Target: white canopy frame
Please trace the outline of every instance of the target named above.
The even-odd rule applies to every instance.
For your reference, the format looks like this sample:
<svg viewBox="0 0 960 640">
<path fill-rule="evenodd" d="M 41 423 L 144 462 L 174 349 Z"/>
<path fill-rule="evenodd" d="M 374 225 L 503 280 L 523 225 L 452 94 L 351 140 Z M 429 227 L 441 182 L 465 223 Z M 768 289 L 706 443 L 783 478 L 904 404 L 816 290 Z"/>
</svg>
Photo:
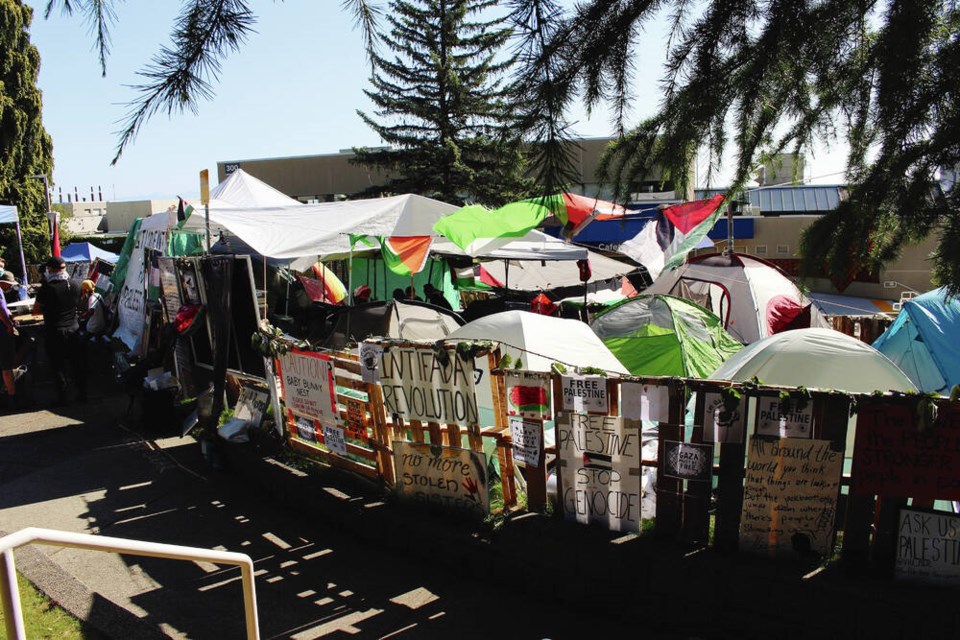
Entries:
<svg viewBox="0 0 960 640">
<path fill-rule="evenodd" d="M 26 287 L 28 278 L 27 273 L 27 267 L 23 247 L 22 238 L 22 234 L 17 207 L 13 205 L 0 205 L 0 224 L 15 224 L 23 277 L 22 286 Z"/>
</svg>

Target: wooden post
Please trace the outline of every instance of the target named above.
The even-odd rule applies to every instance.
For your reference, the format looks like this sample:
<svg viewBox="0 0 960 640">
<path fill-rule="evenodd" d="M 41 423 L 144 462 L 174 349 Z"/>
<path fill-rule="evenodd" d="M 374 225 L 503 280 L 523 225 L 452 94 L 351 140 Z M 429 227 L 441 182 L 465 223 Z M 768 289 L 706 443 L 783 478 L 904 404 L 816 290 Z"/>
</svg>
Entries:
<svg viewBox="0 0 960 640">
<path fill-rule="evenodd" d="M 679 441 L 683 440 L 685 406 L 686 402 L 686 388 L 683 381 L 675 378 L 670 380 L 669 389 L 669 401 L 668 424 L 661 423 L 659 428 L 658 459 L 660 463 L 657 480 L 657 500 L 655 533 L 658 538 L 674 538 L 681 530 L 682 507 L 682 481 L 664 476 L 662 472 L 665 455 L 665 440 Z"/>
<path fill-rule="evenodd" d="M 739 544 L 739 528 L 742 511 L 744 487 L 747 427 L 749 413 L 752 409 L 752 397 L 742 393 L 739 409 L 744 421 L 742 442 L 724 442 L 719 445 L 720 456 L 717 491 L 718 499 L 714 532 L 714 547 L 722 551 L 736 551 Z"/>
<path fill-rule="evenodd" d="M 706 545 L 709 540 L 709 515 L 710 499 L 712 491 L 712 471 L 713 457 L 711 452 L 709 464 L 711 469 L 710 480 L 706 482 L 696 481 L 686 481 L 687 487 L 684 493 L 682 513 L 683 521 L 683 538 L 685 543 L 691 545 Z M 702 444 L 704 425 L 696 426 L 697 419 L 703 416 L 705 404 L 705 394 L 702 385 L 698 391 L 694 414 L 694 426 L 690 441 L 691 444 Z"/>
</svg>

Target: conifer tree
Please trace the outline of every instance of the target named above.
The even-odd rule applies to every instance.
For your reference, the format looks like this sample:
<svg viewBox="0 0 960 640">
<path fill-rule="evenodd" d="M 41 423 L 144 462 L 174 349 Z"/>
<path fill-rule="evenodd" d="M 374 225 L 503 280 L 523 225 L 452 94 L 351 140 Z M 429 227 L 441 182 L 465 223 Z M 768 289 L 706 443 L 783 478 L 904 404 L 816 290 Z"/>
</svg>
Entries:
<svg viewBox="0 0 960 640">
<path fill-rule="evenodd" d="M 525 196 L 522 174 L 523 161 L 518 140 L 511 133 L 509 112 L 502 78 L 511 60 L 497 61 L 497 56 L 511 35 L 502 23 L 482 22 L 480 14 L 497 4 L 491 0 L 393 0 L 385 17 L 390 30 L 379 37 L 386 51 L 373 53 L 372 88 L 364 91 L 377 107 L 373 115 L 357 112 L 389 147 L 382 149 L 356 149 L 356 163 L 385 170 L 390 176 L 389 183 L 373 189 L 398 193 L 416 193 L 453 203 L 473 201 L 492 206 Z"/>
<path fill-rule="evenodd" d="M 31 44 L 29 34 L 33 11 L 20 0 L 0 0 L 0 204 L 17 205 L 27 263 L 36 263 L 49 255 L 47 245 L 46 198 L 43 181 L 32 176 L 49 175 L 53 167 L 51 139 L 43 128 L 41 116 L 42 98 L 37 85 L 40 57 L 36 47 Z M 6 260 L 8 268 L 19 273 L 20 259 L 14 225 L 1 225 L 0 230 L 0 252 Z"/>
</svg>

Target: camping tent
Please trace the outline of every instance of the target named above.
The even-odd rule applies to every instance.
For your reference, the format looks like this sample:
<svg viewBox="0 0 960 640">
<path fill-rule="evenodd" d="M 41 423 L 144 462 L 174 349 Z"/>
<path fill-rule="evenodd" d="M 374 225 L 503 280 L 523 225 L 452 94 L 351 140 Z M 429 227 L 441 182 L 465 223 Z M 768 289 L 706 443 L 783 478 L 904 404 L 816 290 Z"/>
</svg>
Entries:
<svg viewBox="0 0 960 640">
<path fill-rule="evenodd" d="M 746 381 L 756 377 L 765 384 L 795 386 L 860 393 L 871 393 L 876 390 L 917 391 L 917 387 L 892 361 L 871 346 L 837 331 L 819 328 L 808 328 L 787 331 L 765 338 L 746 347 L 730 358 L 708 377 L 712 379 Z"/>
<path fill-rule="evenodd" d="M 627 300 L 598 314 L 590 325 L 592 329 L 609 349 L 633 375 L 706 377 L 743 346 L 722 329 L 720 319 L 709 311 L 685 299 L 663 295 L 642 295 Z"/>
<path fill-rule="evenodd" d="M 923 392 L 949 393 L 954 385 L 960 384 L 960 311 L 960 298 L 948 297 L 944 288 L 939 288 L 904 302 L 897 319 L 872 345 L 899 366 Z"/>
<path fill-rule="evenodd" d="M 64 247 L 61 252 L 61 257 L 68 262 L 92 262 L 98 259 L 115 264 L 119 258 L 118 254 L 107 251 L 95 246 L 88 242 L 74 242 Z"/>
<path fill-rule="evenodd" d="M 487 340 L 499 342 L 502 354 L 509 355 L 513 361 L 521 360 L 523 369 L 537 371 L 549 371 L 553 361 L 569 367 L 596 367 L 616 373 L 627 374 L 627 370 L 592 331 L 587 325 L 577 320 L 559 318 L 514 310 L 489 315 L 470 322 L 449 334 L 448 340 Z"/>
<path fill-rule="evenodd" d="M 746 345 L 784 330 L 813 326 L 820 327 L 829 326 L 815 306 L 804 296 L 793 282 L 776 266 L 758 258 L 735 253 L 729 255 L 709 254 L 692 258 L 680 267 L 663 273 L 644 293 L 653 294 L 670 294 L 691 300 L 712 311 L 722 320 L 724 328 L 736 339 Z"/>
</svg>

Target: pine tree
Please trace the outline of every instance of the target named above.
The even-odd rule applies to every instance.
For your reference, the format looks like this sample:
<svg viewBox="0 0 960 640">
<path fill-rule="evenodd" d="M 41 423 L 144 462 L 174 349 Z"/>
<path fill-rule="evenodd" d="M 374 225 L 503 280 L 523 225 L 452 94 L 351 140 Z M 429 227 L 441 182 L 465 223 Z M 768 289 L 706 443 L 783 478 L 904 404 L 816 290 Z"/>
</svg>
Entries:
<svg viewBox="0 0 960 640">
<path fill-rule="evenodd" d="M 492 206 L 525 196 L 522 155 L 519 142 L 513 135 L 502 77 L 512 62 L 495 60 L 511 33 L 493 22 L 481 22 L 477 16 L 497 4 L 491 0 L 394 0 L 387 15 L 389 34 L 380 35 L 388 54 L 373 53 L 372 89 L 364 91 L 377 108 L 373 117 L 358 110 L 360 116 L 389 147 L 385 149 L 356 149 L 356 163 L 385 170 L 391 177 L 389 183 L 374 189 L 396 193 L 416 193 L 456 204 L 468 200 Z"/>
<path fill-rule="evenodd" d="M 44 182 L 31 176 L 49 175 L 53 167 L 51 139 L 44 129 L 41 120 L 42 98 L 36 84 L 40 65 L 40 57 L 36 48 L 30 42 L 29 31 L 34 11 L 19 0 L 0 0 L 0 203 L 17 205 L 23 238 L 25 256 L 28 263 L 37 263 L 49 255 Z M 15 229 L 12 225 L 2 225 L 0 229 L 0 252 L 6 260 L 7 267 L 19 272 L 20 260 Z"/>
</svg>

